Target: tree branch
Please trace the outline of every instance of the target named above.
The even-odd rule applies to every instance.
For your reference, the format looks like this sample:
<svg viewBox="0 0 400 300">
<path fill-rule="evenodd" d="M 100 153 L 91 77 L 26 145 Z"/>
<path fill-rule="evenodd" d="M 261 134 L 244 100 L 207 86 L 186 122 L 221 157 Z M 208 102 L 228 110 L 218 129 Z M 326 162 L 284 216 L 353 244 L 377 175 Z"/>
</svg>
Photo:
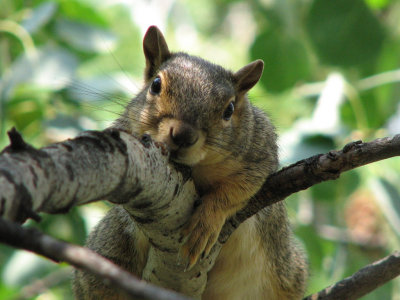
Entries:
<svg viewBox="0 0 400 300">
<path fill-rule="evenodd" d="M 369 293 L 380 286 L 400 275 L 400 252 L 397 251 L 392 254 L 361 269 L 352 275 L 324 289 L 317 293 L 304 298 L 303 300 L 325 300 L 346 299 L 350 300 L 359 298 Z"/>
<path fill-rule="evenodd" d="M 48 146 L 41 149 L 36 149 L 25 143 L 19 133 L 14 129 L 9 132 L 11 144 L 1 152 L 0 161 L 0 185 L 1 189 L 0 216 L 13 221 L 23 222 L 29 217 L 38 220 L 37 212 L 56 213 L 64 213 L 74 206 L 102 199 L 106 199 L 117 204 L 122 204 L 142 192 L 143 196 L 158 196 L 159 190 L 152 188 L 155 181 L 154 175 L 164 179 L 171 173 L 178 173 L 168 166 L 168 153 L 161 144 L 142 143 L 136 138 L 124 132 L 111 129 L 102 132 L 92 131 L 84 132 L 76 138 Z M 168 185 L 158 179 L 158 187 L 167 189 Z"/>
<path fill-rule="evenodd" d="M 109 283 L 119 288 L 135 299 L 184 300 L 190 299 L 175 292 L 163 289 L 139 279 L 91 250 L 54 239 L 49 236 L 45 235 L 33 228 L 24 228 L 18 224 L 7 221 L 0 218 L 0 242 L 14 247 L 24 249 L 46 257 L 56 262 L 66 262 L 78 268 L 89 272 L 105 280 Z"/>
<path fill-rule="evenodd" d="M 28 216 L 36 217 L 37 212 L 59 213 L 65 212 L 72 206 L 103 199 L 122 205 L 151 242 L 152 246 L 142 278 L 150 282 L 176 290 L 188 295 L 200 296 L 207 282 L 207 272 L 213 265 L 198 266 L 189 272 L 184 272 L 185 264 L 178 262 L 178 252 L 181 246 L 180 229 L 188 220 L 192 213 L 195 201 L 198 197 L 188 169 L 183 167 L 175 168 L 169 164 L 168 152 L 161 144 L 155 143 L 145 136 L 140 142 L 136 137 L 115 129 L 109 129 L 101 132 L 94 131 L 84 132 L 76 138 L 48 146 L 38 150 L 26 144 L 16 131 L 10 133 L 11 144 L 0 154 L 0 216 L 6 219 L 23 222 Z M 126 232 L 133 226 L 127 225 Z M 132 222 L 131 217 L 126 223 Z"/>
<path fill-rule="evenodd" d="M 167 286 L 188 295 L 200 297 L 207 281 L 207 273 L 212 267 L 222 245 L 239 224 L 262 208 L 282 200 L 291 194 L 307 188 L 320 182 L 338 178 L 342 172 L 379 160 L 400 155 L 400 135 L 390 138 L 379 139 L 368 143 L 355 142 L 349 144 L 339 151 L 333 151 L 306 159 L 285 168 L 269 176 L 261 189 L 249 202 L 245 209 L 240 212 L 226 223 L 216 245 L 209 256 L 203 260 L 188 272 L 184 272 L 185 264 L 180 264 L 178 252 L 181 246 L 180 231 L 191 215 L 195 201 L 198 197 L 188 171 L 184 168 L 178 171 L 168 163 L 168 154 L 163 146 L 145 139 L 141 141 L 126 133 L 111 128 L 102 132 L 83 132 L 78 138 L 37 150 L 26 144 L 16 132 L 10 134 L 11 145 L 5 149 L 0 157 L 0 217 L 23 222 L 28 217 L 37 218 L 36 212 L 62 213 L 74 205 L 82 204 L 101 199 L 106 199 L 117 204 L 121 204 L 149 239 L 151 243 L 147 264 L 143 272 L 143 279 L 161 286 Z"/>
</svg>

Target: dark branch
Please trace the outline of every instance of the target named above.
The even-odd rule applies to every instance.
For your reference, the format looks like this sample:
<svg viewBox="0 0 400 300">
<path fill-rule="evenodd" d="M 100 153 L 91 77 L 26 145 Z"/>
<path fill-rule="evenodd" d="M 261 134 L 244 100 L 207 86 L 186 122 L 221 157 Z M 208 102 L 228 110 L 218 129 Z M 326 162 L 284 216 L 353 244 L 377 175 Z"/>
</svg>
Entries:
<svg viewBox="0 0 400 300">
<path fill-rule="evenodd" d="M 303 300 L 325 300 L 346 299 L 350 300 L 359 298 L 369 293 L 380 286 L 400 275 L 400 252 L 397 251 L 392 254 L 361 269 L 352 275 L 332 285 L 317 293 L 304 298 Z"/>
<path fill-rule="evenodd" d="M 66 262 L 76 267 L 91 273 L 104 279 L 108 283 L 118 287 L 129 295 L 136 299 L 186 300 L 190 299 L 172 291 L 166 290 L 148 283 L 135 277 L 131 274 L 123 270 L 108 260 L 88 249 L 57 240 L 46 235 L 33 228 L 25 228 L 15 223 L 4 220 L 0 217 L 0 242 L 14 247 L 24 249 L 44 256 L 57 262 Z"/>
<path fill-rule="evenodd" d="M 400 134 L 390 138 L 388 137 L 365 143 L 358 141 L 347 144 L 342 150 L 336 151 L 332 151 L 305 159 L 284 168 L 277 172 L 270 175 L 258 193 L 251 199 L 246 207 L 226 223 L 219 237 L 220 242 L 225 242 L 233 231 L 245 220 L 253 215 L 263 208 L 283 200 L 290 195 L 325 181 L 337 179 L 344 172 L 370 163 L 400 155 Z"/>
</svg>

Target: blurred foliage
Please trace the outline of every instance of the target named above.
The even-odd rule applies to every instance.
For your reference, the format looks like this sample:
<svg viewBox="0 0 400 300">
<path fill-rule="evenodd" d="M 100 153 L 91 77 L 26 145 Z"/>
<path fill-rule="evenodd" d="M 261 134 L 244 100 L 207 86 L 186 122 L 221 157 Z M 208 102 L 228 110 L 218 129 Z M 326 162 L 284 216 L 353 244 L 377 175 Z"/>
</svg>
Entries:
<svg viewBox="0 0 400 300">
<path fill-rule="evenodd" d="M 14 126 L 36 147 L 76 135 L 80 130 L 103 129 L 115 118 L 141 85 L 144 62 L 141 46 L 142 35 L 150 24 L 158 24 L 165 34 L 171 49 L 190 52 L 235 70 L 252 60 L 262 58 L 266 65 L 261 83 L 249 93 L 251 100 L 269 113 L 280 134 L 281 161 L 284 165 L 315 154 L 343 147 L 349 141 L 358 139 L 369 140 L 400 132 L 400 2 L 393 0 L 263 0 L 241 1 L 237 0 L 199 1 L 171 0 L 161 1 L 29 0 L 0 0 L 0 144 L 3 148 L 7 143 L 6 131 Z M 400 247 L 400 160 L 395 158 L 348 172 L 337 181 L 324 183 L 290 197 L 286 202 L 297 235 L 304 245 L 309 257 L 311 274 L 308 292 L 315 292 Z M 23 299 L 23 289 L 63 268 L 39 257 L 0 245 L 0 299 Z M 103 214 L 108 204 L 99 203 L 74 209 L 67 215 L 45 216 L 40 224 L 28 223 L 58 238 L 82 244 L 89 229 Z M 67 275 L 61 283 L 48 281 L 49 288 L 33 299 L 72 299 Z M 362 299 L 400 299 L 400 282 L 397 278 Z"/>
</svg>

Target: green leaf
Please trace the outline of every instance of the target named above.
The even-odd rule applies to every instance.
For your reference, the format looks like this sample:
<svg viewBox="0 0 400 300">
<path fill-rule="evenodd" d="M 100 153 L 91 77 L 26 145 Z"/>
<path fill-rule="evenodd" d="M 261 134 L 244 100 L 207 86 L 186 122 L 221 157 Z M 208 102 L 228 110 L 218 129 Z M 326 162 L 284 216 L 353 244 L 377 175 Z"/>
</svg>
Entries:
<svg viewBox="0 0 400 300">
<path fill-rule="evenodd" d="M 308 258 L 310 265 L 313 270 L 318 269 L 323 264 L 324 258 L 328 256 L 332 256 L 335 250 L 335 243 L 330 241 L 324 240 L 319 237 L 315 229 L 311 225 L 303 226 L 296 227 L 296 236 L 300 238 L 303 242 L 307 251 L 305 252 L 309 254 Z"/>
<path fill-rule="evenodd" d="M 96 7 L 90 6 L 88 4 L 84 4 L 83 1 L 59 0 L 61 13 L 63 17 L 67 17 L 68 19 L 84 23 L 88 23 L 102 27 L 106 27 L 109 25 L 107 21 L 104 17 L 104 14 L 100 14 L 96 9 Z"/>
<path fill-rule="evenodd" d="M 0 281 L 0 299 L 17 299 L 17 297 L 19 289 L 14 287 L 15 288 L 12 288 L 4 284 Z"/>
<path fill-rule="evenodd" d="M 35 122 L 37 122 L 43 118 L 43 110 L 41 106 L 39 101 L 35 99 L 34 100 L 30 99 L 15 99 L 7 104 L 8 117 L 12 122 L 19 130 L 23 130 L 29 125 Z"/>
<path fill-rule="evenodd" d="M 390 0 L 366 0 L 364 1 L 368 4 L 367 5 L 374 9 L 379 9 L 384 8 L 388 6 L 390 2 Z"/>
<path fill-rule="evenodd" d="M 263 59 L 265 63 L 265 67 L 261 82 L 270 92 L 280 92 L 292 87 L 299 81 L 306 80 L 309 76 L 310 70 L 308 57 L 305 49 L 301 41 L 276 30 L 271 29 L 266 31 L 257 37 L 250 50 L 252 59 Z"/>
<path fill-rule="evenodd" d="M 334 181 L 325 181 L 312 187 L 311 190 L 312 197 L 317 201 L 325 201 L 329 202 L 333 204 L 344 199 L 347 199 L 357 188 L 360 184 L 360 179 L 359 174 L 355 171 L 351 171 L 341 174 L 341 179 Z"/>
<path fill-rule="evenodd" d="M 78 208 L 74 207 L 68 214 L 64 215 L 46 215 L 39 224 L 33 223 L 30 225 L 37 228 L 41 231 L 44 232 L 55 238 L 63 240 L 67 240 L 72 243 L 83 244 L 86 238 L 87 234 L 83 218 Z"/>
<path fill-rule="evenodd" d="M 380 52 L 384 36 L 384 32 L 379 22 L 362 0 L 337 0 L 333 1 L 329 0 L 314 0 L 311 7 L 306 24 L 309 35 L 319 57 L 323 62 L 334 65 L 345 66 L 345 67 L 358 65 L 376 59 Z"/>
</svg>

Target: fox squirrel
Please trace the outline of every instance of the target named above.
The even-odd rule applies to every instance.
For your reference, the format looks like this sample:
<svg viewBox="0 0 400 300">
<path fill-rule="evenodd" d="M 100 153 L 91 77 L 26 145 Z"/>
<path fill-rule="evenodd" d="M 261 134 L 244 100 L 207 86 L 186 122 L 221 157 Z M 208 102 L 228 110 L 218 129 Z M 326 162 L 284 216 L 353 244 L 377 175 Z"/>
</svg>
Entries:
<svg viewBox="0 0 400 300">
<path fill-rule="evenodd" d="M 143 45 L 146 62 L 144 87 L 128 105 L 123 115 L 116 121 L 115 126 L 138 136 L 147 134 L 157 141 L 166 143 L 170 149 L 172 161 L 192 167 L 192 178 L 201 197 L 201 203 L 182 232 L 186 239 L 181 252 L 188 259 L 189 267 L 195 264 L 201 255 L 207 255 L 215 243 L 225 220 L 243 208 L 249 198 L 256 193 L 270 173 L 276 171 L 278 165 L 276 135 L 272 124 L 263 112 L 250 104 L 245 94 L 260 80 L 263 69 L 263 61 L 256 60 L 234 73 L 200 58 L 180 52 L 171 53 L 163 36 L 157 27 L 151 26 L 145 35 Z M 290 228 L 284 204 L 278 203 L 264 209 L 241 224 L 223 246 L 214 266 L 209 273 L 207 285 L 201 299 L 300 299 L 304 293 L 307 274 L 307 266 L 305 256 L 296 243 Z M 123 208 L 114 207 L 104 218 L 89 236 L 87 246 L 140 277 L 146 262 L 149 243 Z M 77 299 L 125 299 L 93 276 L 76 270 L 74 281 L 74 289 Z M 131 232 L 127 234 L 122 228 L 129 228 Z"/>
</svg>

